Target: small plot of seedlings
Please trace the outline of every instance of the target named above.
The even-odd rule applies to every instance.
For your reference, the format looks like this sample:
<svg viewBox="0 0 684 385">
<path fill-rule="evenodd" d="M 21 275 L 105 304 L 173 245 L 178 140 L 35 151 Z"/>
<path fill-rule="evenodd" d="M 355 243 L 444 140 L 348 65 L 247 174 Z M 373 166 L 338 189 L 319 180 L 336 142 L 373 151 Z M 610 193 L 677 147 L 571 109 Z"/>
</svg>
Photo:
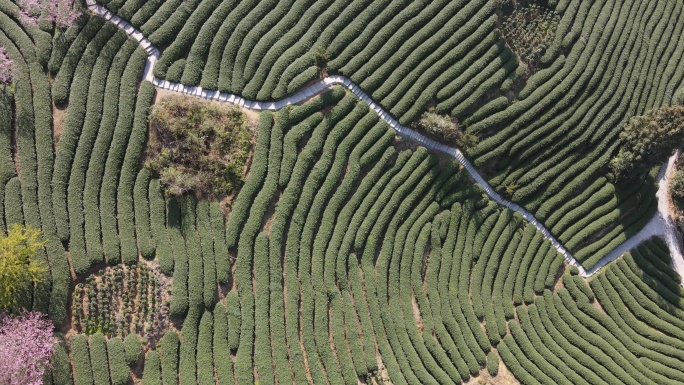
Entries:
<svg viewBox="0 0 684 385">
<path fill-rule="evenodd" d="M 531 4 L 519 6 L 515 1 L 499 0 L 500 5 L 506 7 L 513 7 L 511 13 L 504 18 L 500 29 L 504 38 L 513 51 L 519 56 L 522 61 L 526 63 L 530 70 L 534 71 L 538 65 L 540 59 L 546 50 L 552 43 L 560 20 L 560 16 L 552 10 L 536 4 Z"/>
<path fill-rule="evenodd" d="M 156 341 L 167 328 L 170 291 L 167 282 L 157 266 L 151 268 L 144 264 L 132 266 L 119 265 L 102 269 L 86 278 L 86 282 L 76 285 L 73 295 L 73 328 L 78 332 L 89 334 L 100 332 L 110 337 L 117 336 L 124 337 L 133 332 L 145 337 L 150 341 Z"/>
</svg>

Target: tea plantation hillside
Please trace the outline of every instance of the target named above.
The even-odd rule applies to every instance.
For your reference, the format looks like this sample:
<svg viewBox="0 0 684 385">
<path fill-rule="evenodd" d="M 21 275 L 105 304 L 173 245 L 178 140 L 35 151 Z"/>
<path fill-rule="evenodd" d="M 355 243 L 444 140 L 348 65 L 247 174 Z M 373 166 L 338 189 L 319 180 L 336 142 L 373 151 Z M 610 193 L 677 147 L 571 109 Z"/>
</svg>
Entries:
<svg viewBox="0 0 684 385">
<path fill-rule="evenodd" d="M 416 120 L 429 105 L 458 119 L 482 141 L 469 151 L 476 164 L 486 170 L 492 184 L 541 218 L 587 268 L 643 227 L 655 210 L 650 179 L 623 190 L 600 178 L 605 175 L 605 164 L 616 147 L 618 130 L 629 117 L 668 103 L 683 81 L 681 1 L 558 1 L 554 8 L 560 22 L 533 76 L 521 82 L 530 69 L 507 47 L 500 35 L 498 1 L 391 2 L 375 1 L 256 1 L 236 3 L 218 0 L 112 1 L 104 5 L 140 29 L 156 46 L 165 47 L 155 69 L 155 76 L 175 82 L 234 93 L 256 100 L 280 99 L 302 88 L 319 77 L 322 69 L 327 73 L 346 75 L 404 125 Z M 594 226 L 574 225 L 579 217 L 593 220 Z M 563 215 L 571 210 L 576 216 Z"/>
<path fill-rule="evenodd" d="M 8 311 L 33 310 L 46 314 L 54 325 L 57 343 L 42 383 L 55 385 L 156 384 L 680 384 L 684 382 L 684 289 L 673 259 L 681 258 L 664 189 L 673 166 L 654 166 L 628 183 L 617 183 L 608 163 L 626 143 L 619 136 L 629 118 L 684 101 L 684 2 L 672 0 L 445 1 L 289 0 L 94 0 L 72 2 L 80 17 L 63 31 L 43 16 L 26 14 L 27 1 L 0 0 L 0 44 L 12 64 L 11 81 L 0 85 L 0 233 L 3 238 L 16 223 L 41 230 L 44 244 L 32 258 L 48 267 L 47 279 L 22 292 Z M 427 126 L 426 115 L 456 133 L 450 138 Z M 214 186 L 229 186 L 230 193 L 210 191 Z M 520 19 L 528 32 L 513 31 Z"/>
</svg>

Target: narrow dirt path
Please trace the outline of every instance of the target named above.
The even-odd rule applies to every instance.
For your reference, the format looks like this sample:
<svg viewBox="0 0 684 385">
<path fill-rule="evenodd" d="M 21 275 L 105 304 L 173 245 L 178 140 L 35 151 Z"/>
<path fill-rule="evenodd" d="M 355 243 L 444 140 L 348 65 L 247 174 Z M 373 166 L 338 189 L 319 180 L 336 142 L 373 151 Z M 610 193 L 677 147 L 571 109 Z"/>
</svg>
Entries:
<svg viewBox="0 0 684 385">
<path fill-rule="evenodd" d="M 175 83 L 154 77 L 154 67 L 160 56 L 160 51 L 139 31 L 127 22 L 92 0 L 87 0 L 88 9 L 110 21 L 137 41 L 149 53 L 142 79 L 149 81 L 161 89 L 185 94 L 209 100 L 229 103 L 257 111 L 266 110 L 275 111 L 292 104 L 297 104 L 336 85 L 341 85 L 353 92 L 358 98 L 364 101 L 401 136 L 411 139 L 429 149 L 444 153 L 458 160 L 477 184 L 481 187 L 490 198 L 499 204 L 519 213 L 539 230 L 564 257 L 569 265 L 577 267 L 581 276 L 588 277 L 594 274 L 607 264 L 652 236 L 661 236 L 667 243 L 671 252 L 675 269 L 684 278 L 684 258 L 679 248 L 672 219 L 668 213 L 667 186 L 674 163 L 675 156 L 664 166 L 659 177 L 658 204 L 659 211 L 643 230 L 627 240 L 602 259 L 591 270 L 586 270 L 558 240 L 552 235 L 548 229 L 529 212 L 517 204 L 501 197 L 488 183 L 458 149 L 444 145 L 402 125 L 388 113 L 349 78 L 337 75 L 327 77 L 286 98 L 275 101 L 263 102 L 249 100 L 233 94 Z"/>
</svg>

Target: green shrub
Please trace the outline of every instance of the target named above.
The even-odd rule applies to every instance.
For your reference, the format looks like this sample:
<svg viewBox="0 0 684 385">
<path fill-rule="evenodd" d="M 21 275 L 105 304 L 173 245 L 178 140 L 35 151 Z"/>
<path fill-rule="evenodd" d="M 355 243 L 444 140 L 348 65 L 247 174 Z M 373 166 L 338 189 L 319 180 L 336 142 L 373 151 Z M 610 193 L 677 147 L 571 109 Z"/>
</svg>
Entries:
<svg viewBox="0 0 684 385">
<path fill-rule="evenodd" d="M 234 382 L 233 377 L 232 361 L 230 358 L 231 353 L 228 344 L 228 324 L 225 307 L 221 302 L 215 306 L 214 315 L 213 341 L 212 339 L 214 365 L 216 369 L 217 380 L 220 385 L 232 384 Z"/>
<path fill-rule="evenodd" d="M 197 355 L 196 359 L 197 363 L 197 383 L 201 385 L 215 385 L 214 374 L 213 340 L 214 332 L 214 324 L 212 312 L 205 311 L 201 318 L 199 326 L 199 332 L 197 346 Z"/>
<path fill-rule="evenodd" d="M 201 197 L 219 198 L 230 194 L 243 184 L 243 169 L 248 157 L 251 146 L 251 135 L 248 121 L 238 107 L 218 107 L 183 96 L 164 97 L 153 106 L 150 119 L 150 138 L 146 164 L 160 180 L 169 195 L 179 196 L 191 191 Z"/>
<path fill-rule="evenodd" d="M 151 176 L 148 169 L 144 168 L 137 175 L 134 188 L 134 209 L 137 240 L 141 255 L 145 258 L 150 258 L 154 256 L 155 247 L 151 225 L 150 205 L 148 197 L 150 180 Z"/>
<path fill-rule="evenodd" d="M 492 376 L 496 376 L 498 374 L 499 366 L 499 361 L 498 356 L 494 351 L 490 351 L 487 355 L 487 369 L 488 373 Z"/>
<path fill-rule="evenodd" d="M 142 354 L 142 346 L 139 335 L 132 333 L 127 335 L 124 341 L 125 358 L 126 362 L 129 366 L 133 366 L 137 364 Z"/>
<path fill-rule="evenodd" d="M 145 119 L 141 114 L 148 106 L 155 91 L 150 82 L 143 82 L 138 93 L 138 87 L 139 77 L 145 66 L 147 53 L 139 46 L 132 55 L 124 71 L 121 81 L 119 104 L 119 112 L 113 132 L 104 168 L 98 206 L 103 234 L 108 234 L 101 238 L 108 263 L 112 263 L 120 261 L 123 255 L 123 262 L 132 263 L 137 260 L 137 251 L 135 236 L 133 212 L 132 193 L 138 159 L 135 150 L 127 154 L 129 139 L 131 143 L 131 149 L 140 149 L 141 141 L 144 142 Z M 119 180 L 125 188 L 119 191 Z M 128 193 L 128 186 L 130 186 L 130 197 Z M 139 95 L 136 99 L 132 95 Z"/>
<path fill-rule="evenodd" d="M 106 338 L 100 333 L 96 333 L 90 337 L 90 352 L 94 382 L 95 385 L 106 385 L 110 384 L 109 364 L 108 363 Z"/>
<path fill-rule="evenodd" d="M 210 216 L 210 207 L 208 202 L 204 201 L 200 201 L 197 206 L 197 228 L 200 241 L 203 266 L 203 296 L 205 309 L 212 309 L 218 300 L 217 285 L 216 258 L 214 247 Z M 219 230 L 221 237 L 225 236 L 223 228 Z"/>
<path fill-rule="evenodd" d="M 162 385 L 161 378 L 160 357 L 156 350 L 151 350 L 147 352 L 145 357 L 144 372 L 143 370 L 142 383 L 145 385 Z"/>
<path fill-rule="evenodd" d="M 160 268 L 161 272 L 168 276 L 172 275 L 174 271 L 174 256 L 171 245 L 171 241 L 169 237 L 170 232 L 166 227 L 166 202 L 163 196 L 162 188 L 158 179 L 153 179 L 150 181 L 148 193 L 150 205 L 149 209 L 150 213 L 150 218 L 151 230 L 156 246 L 155 255 Z"/>
<path fill-rule="evenodd" d="M 59 334 L 55 334 L 58 341 L 56 345 L 50 360 L 52 367 L 52 379 L 54 384 L 73 385 L 73 381 L 69 356 L 64 339 L 63 335 Z"/>
<path fill-rule="evenodd" d="M 70 348 L 74 370 L 75 382 L 79 385 L 93 385 L 93 375 L 88 344 L 88 340 L 86 336 L 82 334 L 77 334 L 71 339 Z"/>
<path fill-rule="evenodd" d="M 672 103 L 677 105 L 684 106 L 684 87 L 680 87 L 674 94 L 672 99 Z"/>
<path fill-rule="evenodd" d="M 179 351 L 180 343 L 178 335 L 175 331 L 171 330 L 166 332 L 160 341 L 159 346 L 159 353 L 161 357 L 161 361 L 162 381 L 164 385 L 177 385 L 178 371 Z"/>
<path fill-rule="evenodd" d="M 180 384 L 197 384 L 197 366 L 196 355 L 198 340 L 198 327 L 202 311 L 196 307 L 190 307 L 187 316 L 184 321 L 181 333 L 181 339 L 179 363 L 178 369 L 179 375 L 179 380 Z"/>
<path fill-rule="evenodd" d="M 225 238 L 225 215 L 218 202 L 213 202 L 210 207 L 210 213 L 211 227 L 213 238 L 213 244 L 216 268 L 216 278 L 219 283 L 227 283 L 230 277 L 230 258 Z"/>
<path fill-rule="evenodd" d="M 128 383 L 130 376 L 130 370 L 126 362 L 125 353 L 125 348 L 123 340 L 119 337 L 112 337 L 107 344 L 107 348 L 109 359 L 109 365 L 112 385 L 125 385 Z"/>
</svg>

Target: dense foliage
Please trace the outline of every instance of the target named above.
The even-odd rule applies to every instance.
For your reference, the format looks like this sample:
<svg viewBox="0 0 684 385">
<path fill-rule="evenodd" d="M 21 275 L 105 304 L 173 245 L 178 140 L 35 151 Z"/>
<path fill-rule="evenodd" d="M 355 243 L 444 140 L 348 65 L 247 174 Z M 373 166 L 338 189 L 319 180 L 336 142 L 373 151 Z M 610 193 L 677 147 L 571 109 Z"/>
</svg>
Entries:
<svg viewBox="0 0 684 385">
<path fill-rule="evenodd" d="M 243 183 L 244 168 L 248 158 L 252 140 L 248 122 L 245 115 L 236 107 L 220 107 L 180 96 L 164 97 L 153 107 L 150 120 L 150 142 L 148 150 L 147 164 L 159 178 L 169 194 L 179 196 L 189 192 L 195 192 L 198 196 L 217 198 L 230 194 Z"/>
<path fill-rule="evenodd" d="M 468 148 L 473 146 L 477 143 L 477 138 L 471 134 L 464 132 L 461 130 L 458 122 L 445 115 L 441 115 L 434 112 L 425 112 L 418 122 L 418 127 L 427 132 L 437 137 L 442 141 L 450 144 L 454 144 L 462 148 Z"/>
<path fill-rule="evenodd" d="M 664 162 L 684 140 L 684 106 L 669 106 L 649 111 L 645 114 L 631 118 L 620 134 L 621 146 L 618 153 L 610 162 L 610 166 L 614 179 L 620 183 L 626 183 L 632 181 L 642 175 L 649 169 Z"/>
<path fill-rule="evenodd" d="M 669 188 L 670 188 L 670 193 L 672 197 L 674 202 L 680 210 L 684 209 L 684 169 L 678 167 L 675 172 L 672 176 Z"/>
<path fill-rule="evenodd" d="M 49 270 L 49 266 L 41 260 L 36 258 L 36 254 L 46 245 L 41 239 L 40 230 L 27 226 L 23 226 L 15 223 L 8 230 L 7 235 L 0 233 L 0 309 L 10 308 L 17 304 L 19 297 L 28 295 L 28 290 L 32 289 L 33 284 L 37 284 L 45 280 Z"/>
</svg>

